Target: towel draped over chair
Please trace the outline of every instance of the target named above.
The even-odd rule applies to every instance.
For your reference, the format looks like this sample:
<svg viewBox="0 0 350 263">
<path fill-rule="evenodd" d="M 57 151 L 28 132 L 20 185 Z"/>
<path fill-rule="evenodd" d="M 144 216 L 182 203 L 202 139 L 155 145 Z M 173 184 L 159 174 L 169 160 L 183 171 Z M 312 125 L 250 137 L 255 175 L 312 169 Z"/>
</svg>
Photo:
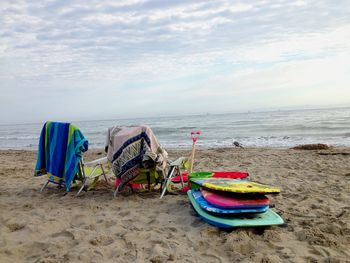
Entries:
<svg viewBox="0 0 350 263">
<path fill-rule="evenodd" d="M 82 157 L 82 153 L 88 150 L 88 142 L 78 128 L 72 124 L 68 123 L 54 122 L 47 121 L 44 125 L 41 131 L 37 161 L 34 176 L 40 176 L 46 174 L 50 174 L 49 181 L 51 182 L 65 185 L 67 193 L 69 191 L 72 182 L 79 169 L 79 162 Z"/>
<path fill-rule="evenodd" d="M 140 168 L 150 168 L 154 167 L 159 171 L 164 170 L 167 164 L 168 153 L 161 147 L 152 130 L 147 126 L 125 127 L 120 127 L 116 126 L 108 129 L 107 136 L 106 135 L 107 157 L 112 164 L 112 169 L 121 184 L 124 185 L 134 179 L 139 175 Z"/>
</svg>

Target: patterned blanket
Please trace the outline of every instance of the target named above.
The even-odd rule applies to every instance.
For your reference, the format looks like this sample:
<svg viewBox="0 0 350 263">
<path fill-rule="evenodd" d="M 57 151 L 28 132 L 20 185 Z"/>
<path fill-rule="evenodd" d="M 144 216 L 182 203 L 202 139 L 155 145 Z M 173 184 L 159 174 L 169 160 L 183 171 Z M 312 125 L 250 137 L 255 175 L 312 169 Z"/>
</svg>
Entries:
<svg viewBox="0 0 350 263">
<path fill-rule="evenodd" d="M 152 168 L 154 167 L 158 170 L 165 170 L 167 159 L 167 153 L 158 142 L 152 130 L 147 126 L 125 127 L 116 127 L 108 128 L 108 132 L 106 137 L 107 155 L 108 160 L 112 163 L 112 168 L 113 172 L 117 177 L 122 186 L 136 178 L 139 174 L 140 168 Z"/>
</svg>

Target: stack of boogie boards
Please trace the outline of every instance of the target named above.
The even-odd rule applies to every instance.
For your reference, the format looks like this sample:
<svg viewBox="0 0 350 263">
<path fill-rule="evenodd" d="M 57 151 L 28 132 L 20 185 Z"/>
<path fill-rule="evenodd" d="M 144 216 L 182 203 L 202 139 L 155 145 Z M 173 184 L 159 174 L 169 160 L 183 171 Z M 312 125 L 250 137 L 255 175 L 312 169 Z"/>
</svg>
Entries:
<svg viewBox="0 0 350 263">
<path fill-rule="evenodd" d="M 280 193 L 279 189 L 266 185 L 245 180 L 240 180 L 228 178 L 215 178 L 191 178 L 191 188 L 193 184 L 200 188 L 193 187 L 187 194 L 195 210 L 203 220 L 220 228 L 247 227 L 251 227 L 277 225 L 283 224 L 283 219 L 277 214 L 269 208 L 269 200 L 264 194 Z"/>
</svg>

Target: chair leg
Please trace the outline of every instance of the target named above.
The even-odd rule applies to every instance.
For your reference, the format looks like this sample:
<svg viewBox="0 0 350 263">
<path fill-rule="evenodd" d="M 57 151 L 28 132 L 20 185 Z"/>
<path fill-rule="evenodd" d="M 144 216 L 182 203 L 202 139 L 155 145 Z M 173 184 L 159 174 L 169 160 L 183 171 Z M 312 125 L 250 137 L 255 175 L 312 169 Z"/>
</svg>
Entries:
<svg viewBox="0 0 350 263">
<path fill-rule="evenodd" d="M 42 192 L 46 187 L 49 183 L 49 181 L 46 181 L 46 182 L 41 188 L 39 191 L 41 194 Z"/>
<path fill-rule="evenodd" d="M 162 191 L 160 198 L 161 199 L 164 195 L 166 191 L 169 184 L 170 183 L 175 170 L 175 166 L 174 165 L 171 169 L 171 170 L 168 177 L 165 178 L 167 179 L 165 179 Z"/>
<path fill-rule="evenodd" d="M 114 199 L 116 197 L 120 189 L 119 189 L 121 185 L 122 184 L 119 184 L 114 193 Z"/>
<path fill-rule="evenodd" d="M 164 186 L 162 186 L 162 190 L 160 198 L 161 200 L 164 195 L 166 191 L 167 183 L 168 179 L 166 177 L 164 184 Z"/>
<path fill-rule="evenodd" d="M 80 196 L 79 195 L 84 188 L 86 184 L 87 180 L 87 178 L 84 178 L 83 182 L 81 187 L 76 195 L 76 196 Z"/>
<path fill-rule="evenodd" d="M 174 167 L 171 167 L 171 169 L 166 176 L 164 171 L 162 171 L 164 179 L 164 181 L 162 183 L 161 187 L 163 190 L 166 186 L 170 177 L 174 170 Z"/>
<path fill-rule="evenodd" d="M 178 166 L 178 171 L 180 176 L 181 186 L 183 190 L 185 186 L 183 176 L 182 178 L 182 174 L 179 167 Z"/>
<path fill-rule="evenodd" d="M 108 185 L 108 181 L 104 170 L 102 164 L 101 167 L 103 174 L 105 180 Z"/>
</svg>

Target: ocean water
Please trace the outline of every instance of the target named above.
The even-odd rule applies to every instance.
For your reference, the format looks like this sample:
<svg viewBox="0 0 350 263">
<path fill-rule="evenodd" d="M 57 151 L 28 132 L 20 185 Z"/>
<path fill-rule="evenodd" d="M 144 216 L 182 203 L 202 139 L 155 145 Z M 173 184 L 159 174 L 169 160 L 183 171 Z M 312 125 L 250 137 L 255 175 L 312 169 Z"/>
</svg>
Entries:
<svg viewBox="0 0 350 263">
<path fill-rule="evenodd" d="M 235 140 L 247 147 L 269 147 L 286 148 L 301 144 L 316 143 L 323 143 L 338 146 L 350 146 L 350 108 L 336 108 L 334 109 L 320 109 L 238 113 L 222 114 L 211 114 L 187 116 L 180 116 L 149 118 L 121 119 L 110 120 L 76 121 L 72 122 L 80 128 L 84 135 L 88 139 L 90 148 L 103 148 L 104 146 L 107 128 L 116 125 L 139 125 L 144 124 L 151 127 L 161 144 L 166 148 L 190 148 L 192 144 L 190 135 L 191 131 L 201 131 L 197 144 L 200 147 L 223 147 L 232 146 Z M 40 133 L 43 123 L 30 124 L 0 125 L 0 149 L 37 149 Z"/>
</svg>

